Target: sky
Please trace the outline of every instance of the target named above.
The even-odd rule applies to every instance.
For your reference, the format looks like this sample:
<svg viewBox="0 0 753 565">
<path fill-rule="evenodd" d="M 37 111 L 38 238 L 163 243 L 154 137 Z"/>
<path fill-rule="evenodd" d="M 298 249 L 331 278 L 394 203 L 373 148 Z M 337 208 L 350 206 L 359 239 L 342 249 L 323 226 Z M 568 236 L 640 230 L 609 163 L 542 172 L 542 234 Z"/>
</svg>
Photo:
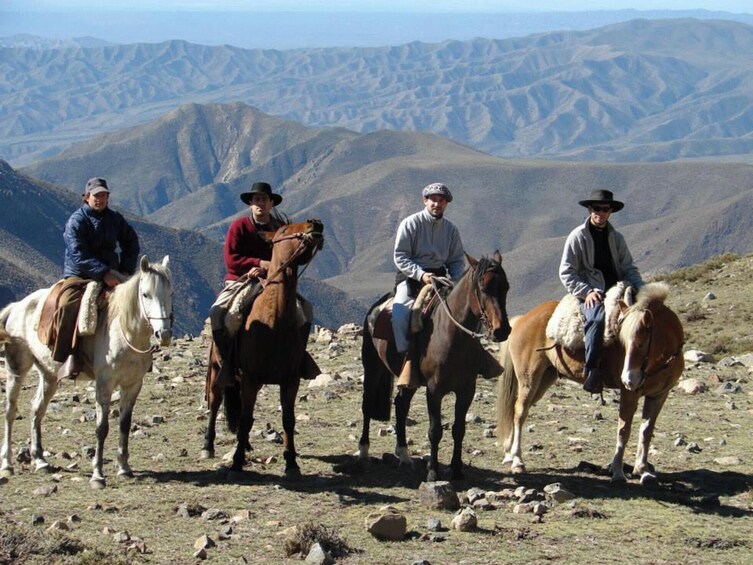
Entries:
<svg viewBox="0 0 753 565">
<path fill-rule="evenodd" d="M 743 13 L 753 12 L 753 3 L 749 0 L 634 0 L 630 1 L 612 0 L 539 0 L 532 2 L 517 0 L 305 0 L 218 0 L 0 0 L 0 11 L 36 11 L 47 12 L 80 11 L 96 12 L 109 11 L 201 11 L 205 10 L 228 11 L 238 10 L 249 11 L 345 11 L 361 12 L 376 11 L 401 12 L 516 12 L 609 10 L 627 9 L 652 10 L 670 9 L 675 10 L 702 9 Z"/>
</svg>

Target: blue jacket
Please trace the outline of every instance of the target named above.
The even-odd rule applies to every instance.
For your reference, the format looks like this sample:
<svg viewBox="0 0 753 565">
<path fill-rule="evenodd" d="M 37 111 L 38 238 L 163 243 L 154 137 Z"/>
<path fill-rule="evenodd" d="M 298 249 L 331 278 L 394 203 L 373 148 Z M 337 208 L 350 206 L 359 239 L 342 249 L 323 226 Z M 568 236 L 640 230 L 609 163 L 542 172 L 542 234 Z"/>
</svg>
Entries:
<svg viewBox="0 0 753 565">
<path fill-rule="evenodd" d="M 107 208 L 99 215 L 89 206 L 85 204 L 75 211 L 67 221 L 64 232 L 65 252 L 63 277 L 74 276 L 101 281 L 106 273 L 112 269 L 129 275 L 135 272 L 140 250 L 138 237 L 135 231 L 120 213 Z M 120 246 L 120 258 L 116 250 L 116 246 Z"/>
</svg>

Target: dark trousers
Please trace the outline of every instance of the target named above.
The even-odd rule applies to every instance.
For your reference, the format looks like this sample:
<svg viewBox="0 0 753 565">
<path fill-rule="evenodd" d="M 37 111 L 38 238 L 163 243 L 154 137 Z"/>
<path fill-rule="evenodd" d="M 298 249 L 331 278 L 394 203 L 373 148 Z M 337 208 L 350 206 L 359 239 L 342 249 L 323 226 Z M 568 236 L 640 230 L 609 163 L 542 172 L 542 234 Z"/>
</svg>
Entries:
<svg viewBox="0 0 753 565">
<path fill-rule="evenodd" d="M 605 325 L 605 309 L 603 303 L 599 303 L 592 307 L 587 308 L 583 302 L 580 306 L 581 312 L 585 318 L 584 326 L 585 340 L 585 365 L 586 369 L 598 369 L 602 354 Z"/>
<path fill-rule="evenodd" d="M 63 363 L 74 350 L 78 315 L 81 302 L 88 280 L 77 277 L 67 277 L 66 286 L 59 296 L 58 308 L 55 314 L 55 325 L 57 329 L 57 334 L 54 342 L 51 346 L 53 360 Z M 67 284 L 68 282 L 75 283 L 79 281 L 83 284 Z"/>
</svg>

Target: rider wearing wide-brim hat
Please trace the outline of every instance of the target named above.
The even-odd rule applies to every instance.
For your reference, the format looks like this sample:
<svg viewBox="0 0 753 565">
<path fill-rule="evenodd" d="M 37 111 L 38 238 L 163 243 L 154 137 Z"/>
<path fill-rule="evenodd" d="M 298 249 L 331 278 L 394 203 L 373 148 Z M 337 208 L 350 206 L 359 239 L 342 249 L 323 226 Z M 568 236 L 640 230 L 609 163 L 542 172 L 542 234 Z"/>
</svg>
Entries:
<svg viewBox="0 0 753 565">
<path fill-rule="evenodd" d="M 578 203 L 588 209 L 589 215 L 585 222 L 573 230 L 567 237 L 560 263 L 559 276 L 567 291 L 579 299 L 584 317 L 585 351 L 584 387 L 587 391 L 598 393 L 603 389 L 602 375 L 599 366 L 601 358 L 605 325 L 605 313 L 603 301 L 607 290 L 621 280 L 637 290 L 644 284 L 623 236 L 609 222 L 612 213 L 622 210 L 624 206 L 623 202 L 616 200 L 612 192 L 605 189 L 597 189 Z"/>
</svg>

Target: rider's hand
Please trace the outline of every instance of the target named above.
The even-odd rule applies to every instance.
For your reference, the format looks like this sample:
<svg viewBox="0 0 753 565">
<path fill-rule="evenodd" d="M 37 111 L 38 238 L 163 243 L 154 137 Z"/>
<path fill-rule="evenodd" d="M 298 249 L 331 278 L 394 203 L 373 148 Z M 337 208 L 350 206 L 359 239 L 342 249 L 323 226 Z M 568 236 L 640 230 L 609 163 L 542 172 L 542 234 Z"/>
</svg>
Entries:
<svg viewBox="0 0 753 565">
<path fill-rule="evenodd" d="M 590 308 L 595 306 L 603 301 L 603 292 L 597 289 L 593 289 L 587 294 L 585 301 L 585 306 Z"/>
<path fill-rule="evenodd" d="M 424 273 L 421 278 L 421 282 L 426 285 L 431 284 L 431 282 L 434 277 L 435 276 L 431 273 Z"/>
<path fill-rule="evenodd" d="M 115 274 L 111 272 L 107 272 L 103 277 L 103 281 L 106 286 L 112 288 L 116 286 L 121 282 L 120 278 L 115 275 Z"/>
</svg>

